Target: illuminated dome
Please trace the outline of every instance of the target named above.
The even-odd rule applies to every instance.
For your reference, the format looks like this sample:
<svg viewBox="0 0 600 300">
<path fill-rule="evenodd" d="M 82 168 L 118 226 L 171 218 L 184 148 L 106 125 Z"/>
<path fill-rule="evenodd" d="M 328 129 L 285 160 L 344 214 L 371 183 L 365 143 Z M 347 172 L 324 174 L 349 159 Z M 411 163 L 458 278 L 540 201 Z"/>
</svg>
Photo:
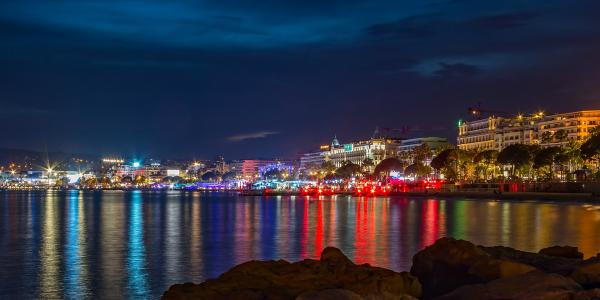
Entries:
<svg viewBox="0 0 600 300">
<path fill-rule="evenodd" d="M 339 141 L 338 140 L 336 135 L 335 134 L 331 144 L 332 146 L 332 148 L 339 147 L 340 145 Z"/>
</svg>

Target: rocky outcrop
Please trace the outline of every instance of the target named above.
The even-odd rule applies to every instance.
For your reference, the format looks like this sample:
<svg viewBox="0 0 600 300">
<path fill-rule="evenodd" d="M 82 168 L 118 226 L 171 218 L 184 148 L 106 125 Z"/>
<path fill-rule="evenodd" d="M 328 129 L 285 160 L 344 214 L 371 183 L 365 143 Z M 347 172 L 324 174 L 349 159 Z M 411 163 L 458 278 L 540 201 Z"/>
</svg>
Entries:
<svg viewBox="0 0 600 300">
<path fill-rule="evenodd" d="M 505 247 L 491 247 L 477 246 L 467 241 L 450 238 L 442 238 L 415 255 L 410 273 L 400 273 L 366 264 L 357 266 L 337 248 L 324 248 L 319 261 L 308 259 L 293 264 L 283 260 L 273 261 L 252 261 L 238 265 L 219 277 L 199 284 L 186 283 L 174 285 L 163 295 L 163 299 L 287 299 L 308 300 L 319 299 L 330 300 L 408 300 L 417 298 L 450 300 L 455 299 L 479 300 L 504 299 L 565 299 L 583 300 L 600 299 L 600 254 L 586 260 L 576 247 L 558 246 L 543 249 L 538 253 L 527 252 Z"/>
<path fill-rule="evenodd" d="M 495 258 L 479 247 L 467 241 L 450 238 L 443 238 L 416 254 L 413 258 L 411 274 L 417 276 L 423 287 L 423 296 L 427 299 L 442 295 L 464 285 L 483 283 L 496 279 L 514 276 L 533 271 L 535 267 L 499 257 Z"/>
<path fill-rule="evenodd" d="M 583 253 L 579 251 L 578 247 L 566 246 L 554 246 L 550 247 L 544 248 L 539 251 L 539 254 L 556 257 L 560 257 L 576 259 L 583 259 Z"/>
<path fill-rule="evenodd" d="M 535 271 L 524 274 L 495 280 L 488 283 L 463 286 L 446 295 L 436 298 L 439 300 L 488 300 L 497 299 L 550 300 L 584 299 L 590 296 L 590 291 L 586 295 L 580 285 L 570 279 L 557 274 L 550 274 L 539 271 Z"/>
<path fill-rule="evenodd" d="M 174 285 L 163 295 L 163 299 L 273 299 L 311 299 L 317 296 L 324 298 L 349 299 L 354 299 L 358 296 L 362 299 L 399 299 L 405 295 L 417 298 L 421 296 L 421 286 L 415 277 L 406 272 L 400 273 L 367 265 L 355 265 L 337 248 L 325 248 L 322 253 L 320 260 L 304 260 L 293 264 L 283 260 L 275 261 L 251 261 L 237 266 L 213 280 L 206 281 L 198 285 L 189 283 Z"/>
<path fill-rule="evenodd" d="M 571 273 L 570 277 L 578 283 L 583 286 L 587 288 L 600 288 L 600 262 L 594 262 L 596 263 L 583 264 L 579 266 Z"/>
<path fill-rule="evenodd" d="M 500 246 L 490 247 L 479 246 L 479 248 L 494 258 L 509 260 L 529 265 L 548 273 L 555 273 L 568 276 L 582 260 L 578 259 L 554 256 L 517 250 L 512 248 Z"/>
</svg>

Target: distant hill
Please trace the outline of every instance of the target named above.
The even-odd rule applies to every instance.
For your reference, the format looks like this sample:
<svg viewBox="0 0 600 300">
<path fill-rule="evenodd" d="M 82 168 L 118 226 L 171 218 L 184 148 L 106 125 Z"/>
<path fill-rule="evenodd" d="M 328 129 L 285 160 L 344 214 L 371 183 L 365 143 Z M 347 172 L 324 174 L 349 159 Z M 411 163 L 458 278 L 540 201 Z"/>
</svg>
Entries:
<svg viewBox="0 0 600 300">
<path fill-rule="evenodd" d="M 96 155 L 59 152 L 45 152 L 20 149 L 0 148 L 0 166 L 5 166 L 13 162 L 19 164 L 25 164 L 34 167 L 34 168 L 47 165 L 46 164 L 48 160 L 53 164 L 58 164 L 67 167 L 73 166 L 79 163 L 86 164 L 92 164 L 99 161 L 100 157 Z"/>
</svg>

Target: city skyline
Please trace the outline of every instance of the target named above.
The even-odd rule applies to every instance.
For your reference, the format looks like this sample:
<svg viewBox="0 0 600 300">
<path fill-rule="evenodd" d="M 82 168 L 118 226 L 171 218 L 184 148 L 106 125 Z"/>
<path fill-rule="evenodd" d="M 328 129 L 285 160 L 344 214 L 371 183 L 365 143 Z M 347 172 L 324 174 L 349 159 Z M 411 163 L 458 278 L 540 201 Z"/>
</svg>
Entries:
<svg viewBox="0 0 600 300">
<path fill-rule="evenodd" d="M 600 63 L 594 55 L 600 48 L 594 38 L 599 24 L 597 1 L 580 1 L 577 6 L 567 1 L 481 3 L 477 1 L 417 1 L 409 3 L 356 1 L 343 3 L 289 2 L 284 5 L 274 2 L 246 3 L 225 7 L 216 1 L 197 4 L 190 2 L 72 2 L 36 3 L 21 1 L 0 3 L 0 37 L 8 46 L 0 48 L 0 88 L 3 92 L 0 116 L 4 136 L 0 147 L 85 153 L 213 158 L 220 154 L 231 158 L 280 157 L 311 150 L 308 145 L 318 146 L 334 137 L 369 137 L 376 126 L 425 128 L 410 136 L 443 136 L 454 142 L 457 119 L 466 116 L 467 108 L 481 102 L 483 107 L 513 112 L 531 112 L 541 109 L 554 112 L 596 108 L 600 94 L 595 87 Z"/>
</svg>

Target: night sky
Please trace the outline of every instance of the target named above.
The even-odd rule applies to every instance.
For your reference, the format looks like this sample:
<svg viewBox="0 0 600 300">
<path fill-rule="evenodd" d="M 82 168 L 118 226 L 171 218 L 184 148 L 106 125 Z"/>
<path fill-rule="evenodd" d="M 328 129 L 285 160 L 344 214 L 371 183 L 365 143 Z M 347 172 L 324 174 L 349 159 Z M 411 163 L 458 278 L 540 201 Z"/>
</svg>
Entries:
<svg viewBox="0 0 600 300">
<path fill-rule="evenodd" d="M 554 112 L 600 107 L 600 1 L 484 1 L 480 0 L 350 1 L 272 1 L 20 1 L 0 1 L 0 147 L 97 154 L 148 155 L 179 158 L 212 158 L 219 153 L 227 158 L 290 157 L 328 142 L 336 133 L 341 142 L 371 136 L 375 126 L 415 128 L 406 136 L 437 135 L 455 139 L 455 120 L 466 117 L 466 108 L 482 101 L 482 107 L 513 112 L 532 112 L 539 109 Z"/>
</svg>

